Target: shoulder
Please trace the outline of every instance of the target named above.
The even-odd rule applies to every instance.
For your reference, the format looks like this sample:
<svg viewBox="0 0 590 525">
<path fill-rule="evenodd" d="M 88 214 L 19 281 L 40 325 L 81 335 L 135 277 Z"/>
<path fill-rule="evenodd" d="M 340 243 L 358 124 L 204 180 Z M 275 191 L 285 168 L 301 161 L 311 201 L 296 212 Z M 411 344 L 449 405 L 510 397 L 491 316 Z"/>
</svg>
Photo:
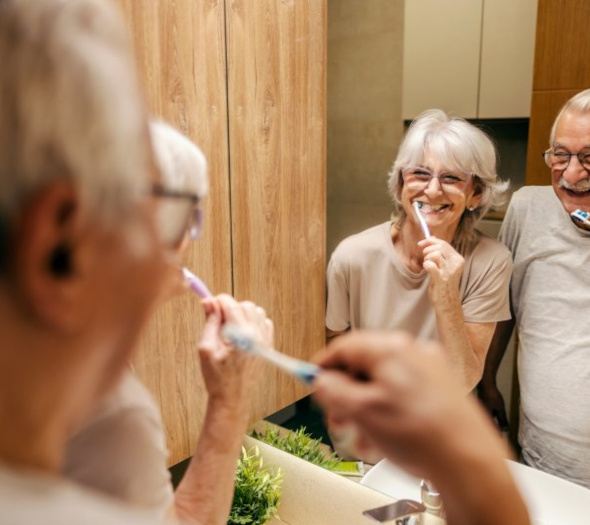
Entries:
<svg viewBox="0 0 590 525">
<path fill-rule="evenodd" d="M 513 193 L 509 206 L 509 211 L 518 217 L 537 210 L 542 213 L 546 206 L 552 205 L 555 200 L 555 194 L 551 186 L 525 186 Z"/>
<path fill-rule="evenodd" d="M 0 485 L 2 489 L 0 499 L 0 508 L 2 508 L 2 523 L 8 522 L 14 525 L 34 523 L 59 523 L 64 525 L 84 523 L 90 525 L 107 525 L 114 524 L 138 525 L 156 524 L 153 513 L 129 506 L 112 498 L 103 496 L 95 491 L 91 491 L 69 481 L 41 476 L 35 477 L 15 473 L 8 476 L 0 471 Z"/>
<path fill-rule="evenodd" d="M 346 238 L 338 244 L 331 257 L 331 263 L 343 265 L 358 263 L 363 261 L 372 254 L 383 251 L 387 246 L 386 239 L 388 238 L 390 229 L 390 223 L 386 222 L 372 227 L 361 232 L 350 236 Z"/>
</svg>

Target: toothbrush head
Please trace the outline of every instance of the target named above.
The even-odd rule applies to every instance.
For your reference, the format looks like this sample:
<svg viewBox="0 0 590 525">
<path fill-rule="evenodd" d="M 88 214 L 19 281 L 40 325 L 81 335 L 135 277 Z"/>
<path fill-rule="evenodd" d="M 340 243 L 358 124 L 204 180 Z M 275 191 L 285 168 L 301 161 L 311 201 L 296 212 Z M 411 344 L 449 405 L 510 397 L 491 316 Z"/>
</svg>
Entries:
<svg viewBox="0 0 590 525">
<path fill-rule="evenodd" d="M 581 228 L 586 230 L 590 230 L 590 213 L 580 209 L 578 209 L 570 214 L 570 216 L 574 223 Z"/>
</svg>

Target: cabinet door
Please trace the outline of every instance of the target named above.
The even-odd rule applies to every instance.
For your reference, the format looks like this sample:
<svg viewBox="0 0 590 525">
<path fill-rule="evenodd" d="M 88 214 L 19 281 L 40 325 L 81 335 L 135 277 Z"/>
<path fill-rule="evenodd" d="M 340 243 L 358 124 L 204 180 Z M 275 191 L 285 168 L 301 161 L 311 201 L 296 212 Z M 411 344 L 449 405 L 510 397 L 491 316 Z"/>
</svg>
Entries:
<svg viewBox="0 0 590 525">
<path fill-rule="evenodd" d="M 234 292 L 237 298 L 254 300 L 266 309 L 275 322 L 277 348 L 287 354 L 308 359 L 324 342 L 325 277 L 326 125 L 326 0 L 227 0 L 228 99 Z M 261 418 L 293 402 L 308 391 L 280 371 L 267 367 L 260 381 L 261 388 L 254 402 L 254 413 Z"/>
<path fill-rule="evenodd" d="M 190 246 L 185 263 L 203 278 L 214 292 L 232 292 L 229 211 L 229 183 L 228 164 L 224 4 L 223 0 L 196 1 L 190 0 L 119 0 L 129 23 L 150 111 L 182 130 L 200 146 L 207 157 L 210 182 L 210 193 L 205 202 L 204 236 Z M 144 335 L 141 347 L 134 361 L 134 367 L 141 380 L 153 394 L 161 409 L 166 430 L 171 465 L 193 454 L 204 415 L 206 392 L 201 378 L 195 345 L 202 326 L 203 318 L 198 300 L 188 294 L 161 305 Z"/>
<path fill-rule="evenodd" d="M 502 118 L 525 117 L 530 115 L 531 96 L 537 8 L 537 0 L 484 0 L 484 8 L 481 61 L 481 74 L 479 108 L 479 118 Z"/>
<path fill-rule="evenodd" d="M 475 118 L 477 114 L 481 28 L 483 0 L 406 0 L 405 7 L 402 115 L 405 120 L 413 118 L 425 109 L 438 108 L 468 118 Z"/>
</svg>

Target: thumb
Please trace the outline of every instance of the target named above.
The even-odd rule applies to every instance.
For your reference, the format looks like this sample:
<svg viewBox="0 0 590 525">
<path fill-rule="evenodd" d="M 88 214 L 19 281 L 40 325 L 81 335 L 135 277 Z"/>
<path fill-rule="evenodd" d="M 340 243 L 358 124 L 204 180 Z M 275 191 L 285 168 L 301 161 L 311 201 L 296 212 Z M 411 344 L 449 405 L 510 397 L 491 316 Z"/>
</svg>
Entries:
<svg viewBox="0 0 590 525">
<path fill-rule="evenodd" d="M 213 308 L 207 314 L 206 321 L 204 326 L 202 332 L 198 347 L 201 349 L 215 350 L 218 345 L 220 329 L 221 329 L 221 316 L 217 310 Z"/>
</svg>

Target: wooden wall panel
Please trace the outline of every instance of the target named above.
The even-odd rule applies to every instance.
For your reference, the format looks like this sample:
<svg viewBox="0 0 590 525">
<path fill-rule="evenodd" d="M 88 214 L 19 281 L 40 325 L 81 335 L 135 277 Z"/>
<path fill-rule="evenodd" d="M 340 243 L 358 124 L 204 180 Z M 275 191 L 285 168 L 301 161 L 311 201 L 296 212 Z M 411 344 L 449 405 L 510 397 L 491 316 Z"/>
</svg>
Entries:
<svg viewBox="0 0 590 525">
<path fill-rule="evenodd" d="M 325 261 L 326 79 L 326 0 L 227 0 L 228 91 L 234 291 L 238 299 L 250 298 L 265 307 L 275 322 L 278 348 L 291 355 L 308 358 L 323 345 L 325 297 Z M 277 370 L 266 368 L 264 386 L 254 403 L 255 415 L 262 417 L 293 402 L 307 391 Z"/>
<path fill-rule="evenodd" d="M 119 0 L 130 26 L 150 110 L 182 130 L 202 148 L 209 162 L 210 194 L 205 203 L 205 234 L 189 248 L 186 264 L 200 274 L 214 292 L 231 292 L 231 262 L 228 159 L 224 5 L 223 0 L 194 1 L 190 0 Z M 188 295 L 169 302 L 161 307 L 148 330 L 134 365 L 138 375 L 155 396 L 162 410 L 171 455 L 169 463 L 173 464 L 192 454 L 201 425 L 206 396 L 195 351 L 195 343 L 201 328 L 203 319 L 198 302 L 193 296 Z"/>
<path fill-rule="evenodd" d="M 539 0 L 533 90 L 581 89 L 590 85 L 590 69 L 588 65 L 588 56 L 590 56 L 590 39 L 587 28 L 590 17 L 590 2 L 586 0 Z"/>
<path fill-rule="evenodd" d="M 582 90 L 590 87 L 590 69 L 587 64 L 590 51 L 590 34 L 587 30 L 587 22 L 590 17 L 590 3 L 586 0 L 539 0 L 537 18 L 533 88 L 527 158 L 526 184 L 550 184 L 550 174 L 542 159 L 541 154 L 549 146 L 549 133 L 554 120 L 562 105 L 572 96 Z"/>
</svg>

